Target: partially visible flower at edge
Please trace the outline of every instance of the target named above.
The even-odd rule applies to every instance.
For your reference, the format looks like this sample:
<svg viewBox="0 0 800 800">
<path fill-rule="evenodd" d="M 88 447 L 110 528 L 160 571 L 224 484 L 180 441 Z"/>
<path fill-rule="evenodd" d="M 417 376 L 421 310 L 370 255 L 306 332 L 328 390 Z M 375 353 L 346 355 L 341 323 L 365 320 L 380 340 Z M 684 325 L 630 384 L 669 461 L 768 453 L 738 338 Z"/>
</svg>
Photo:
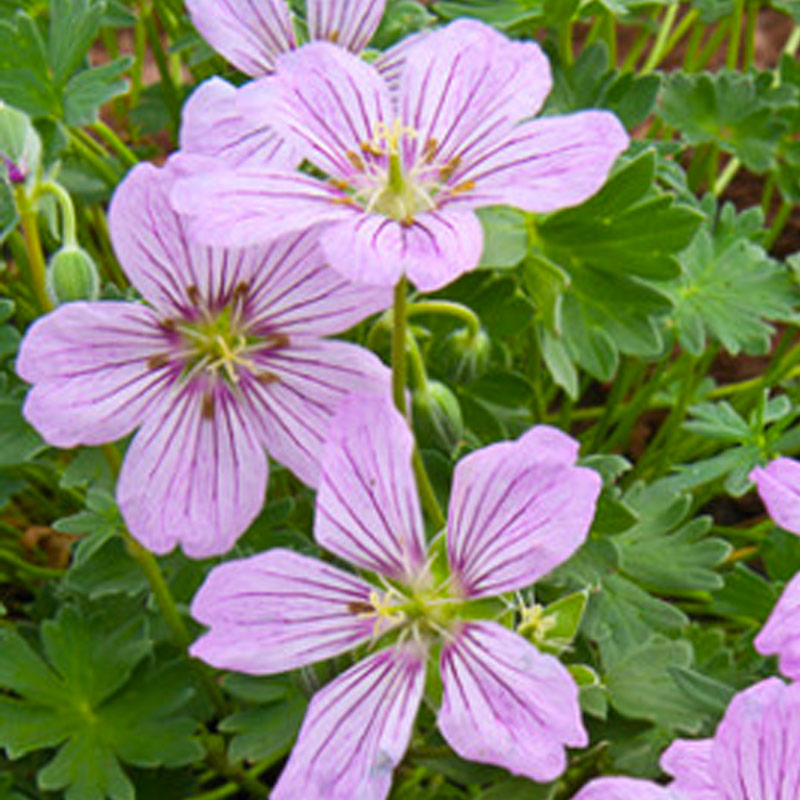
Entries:
<svg viewBox="0 0 800 800">
<path fill-rule="evenodd" d="M 321 224 L 321 244 L 332 266 L 354 282 L 393 286 L 404 273 L 421 291 L 435 291 L 477 265 L 483 249 L 483 230 L 473 210 L 488 205 L 509 205 L 533 212 L 548 212 L 583 202 L 603 185 L 614 162 L 630 141 L 619 120 L 607 111 L 587 111 L 561 117 L 527 119 L 539 110 L 552 86 L 548 59 L 534 42 L 512 42 L 487 25 L 463 19 L 421 38 L 401 61 L 398 78 L 388 82 L 376 67 L 329 43 L 315 42 L 279 58 L 276 76 L 267 84 L 255 81 L 239 91 L 239 112 L 269 124 L 300 151 L 326 178 L 287 170 L 279 164 L 247 165 L 211 174 L 198 174 L 178 183 L 172 196 L 177 210 L 194 218 L 193 233 L 202 240 L 217 243 L 252 243 L 280 234 Z"/>
<path fill-rule="evenodd" d="M 793 800 L 800 797 L 800 760 L 797 756 L 797 744 L 800 739 L 800 683 L 789 685 L 777 678 L 769 678 L 736 695 L 731 702 L 713 738 L 701 740 L 677 740 L 662 756 L 661 767 L 675 779 L 666 787 L 649 781 L 618 777 L 597 778 L 580 791 L 572 800 Z"/>
<path fill-rule="evenodd" d="M 206 557 L 227 552 L 262 508 L 267 478 L 267 452 L 312 486 L 318 479 L 318 457 L 332 413 L 345 394 L 360 386 L 364 392 L 388 393 L 388 372 L 374 355 L 356 345 L 322 338 L 346 329 L 392 302 L 389 294 L 348 285 L 326 265 L 312 233 L 281 237 L 268 247 L 241 249 L 210 248 L 190 242 L 180 219 L 169 206 L 168 193 L 181 168 L 175 160 L 162 170 L 146 164 L 134 169 L 116 191 L 109 214 L 113 245 L 126 274 L 148 303 L 108 301 L 69 303 L 37 321 L 26 334 L 16 363 L 19 375 L 32 384 L 23 413 L 49 444 L 63 448 L 112 442 L 140 429 L 128 449 L 117 484 L 117 501 L 131 533 L 148 549 L 164 554 L 180 543 L 189 557 Z"/>
<path fill-rule="evenodd" d="M 373 575 L 369 581 L 313 558 L 283 548 L 214 568 L 193 601 L 192 615 L 211 629 L 190 648 L 193 655 L 217 667 L 256 674 L 290 671 L 388 636 L 391 645 L 363 659 L 314 695 L 291 757 L 272 795 L 275 800 L 382 800 L 389 792 L 393 771 L 407 747 L 424 688 L 428 655 L 439 650 L 443 695 L 437 723 L 446 741 L 464 758 L 492 763 L 542 782 L 556 778 L 566 767 L 565 747 L 586 745 L 576 685 L 564 665 L 498 623 L 470 618 L 466 611 L 473 602 L 528 586 L 568 558 L 586 538 L 602 482 L 595 471 L 575 466 L 578 444 L 566 434 L 545 426 L 534 427 L 517 441 L 494 444 L 466 457 L 456 465 L 444 545 L 437 539 L 428 551 L 411 462 L 413 439 L 404 420 L 387 401 L 354 396 L 345 401 L 333 421 L 323 457 L 315 522 L 315 538 L 322 547 Z"/>
<path fill-rule="evenodd" d="M 247 164 L 292 169 L 303 159 L 298 148 L 276 131 L 267 118 L 256 118 L 237 109 L 238 88 L 216 76 L 203 83 L 191 96 L 184 107 L 180 142 L 183 152 L 218 157 L 227 164 L 238 165 Z M 187 0 L 187 7 L 196 28 L 211 45 L 242 71 L 255 79 L 267 91 L 279 56 L 300 47 L 287 2 L 283 0 Z M 309 39 L 332 42 L 357 54 L 368 44 L 379 24 L 385 7 L 385 0 L 307 0 L 307 26 Z M 379 57 L 389 71 L 396 69 L 397 49 Z"/>
<path fill-rule="evenodd" d="M 757 467 L 748 475 L 756 485 L 759 494 L 770 516 L 779 526 L 792 533 L 800 535 L 800 462 L 786 457 L 780 457 L 772 461 L 765 467 Z"/>
</svg>

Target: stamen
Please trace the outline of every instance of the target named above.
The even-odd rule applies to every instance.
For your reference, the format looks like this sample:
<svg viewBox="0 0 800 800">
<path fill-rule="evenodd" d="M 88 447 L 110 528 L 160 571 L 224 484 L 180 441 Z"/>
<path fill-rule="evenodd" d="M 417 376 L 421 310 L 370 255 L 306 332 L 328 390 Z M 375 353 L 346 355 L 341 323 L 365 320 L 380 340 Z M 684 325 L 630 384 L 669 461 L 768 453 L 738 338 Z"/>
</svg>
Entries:
<svg viewBox="0 0 800 800">
<path fill-rule="evenodd" d="M 189 300 L 194 306 L 198 307 L 201 303 L 201 299 L 199 291 L 197 287 L 193 285 L 186 286 L 186 293 Z"/>
<path fill-rule="evenodd" d="M 466 181 L 450 189 L 451 194 L 462 194 L 471 191 L 475 189 L 476 185 L 474 181 Z"/>
<path fill-rule="evenodd" d="M 149 369 L 154 370 L 160 369 L 168 365 L 170 362 L 169 356 L 165 354 L 158 354 L 147 358 L 147 365 Z"/>
<path fill-rule="evenodd" d="M 214 416 L 214 407 L 215 403 L 213 394 L 209 393 L 203 394 L 202 407 L 202 418 L 206 420 L 212 420 Z"/>
<path fill-rule="evenodd" d="M 439 174 L 442 181 L 445 182 L 449 180 L 461 165 L 461 158 L 458 156 L 454 156 L 446 165 L 441 168 Z"/>
<path fill-rule="evenodd" d="M 354 151 L 350 150 L 346 152 L 346 156 L 355 169 L 360 172 L 364 172 L 366 168 L 363 159 Z"/>
<path fill-rule="evenodd" d="M 261 370 L 253 373 L 253 376 L 258 383 L 264 385 L 268 385 L 274 383 L 279 382 L 280 378 L 273 373 L 263 370 Z"/>
<path fill-rule="evenodd" d="M 329 178 L 328 183 L 335 188 L 341 191 L 346 192 L 352 190 L 350 184 L 345 181 L 335 178 Z"/>
<path fill-rule="evenodd" d="M 431 137 L 427 142 L 423 151 L 423 159 L 426 164 L 431 164 L 435 158 L 439 147 L 439 143 L 437 139 Z"/>
</svg>

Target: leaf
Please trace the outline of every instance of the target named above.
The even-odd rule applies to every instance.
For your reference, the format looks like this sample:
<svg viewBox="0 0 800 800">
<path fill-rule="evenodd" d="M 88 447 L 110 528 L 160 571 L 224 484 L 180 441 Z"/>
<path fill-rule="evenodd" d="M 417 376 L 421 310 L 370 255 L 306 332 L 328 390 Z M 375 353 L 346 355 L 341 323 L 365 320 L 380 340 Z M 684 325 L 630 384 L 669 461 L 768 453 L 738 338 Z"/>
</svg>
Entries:
<svg viewBox="0 0 800 800">
<path fill-rule="evenodd" d="M 622 73 L 611 66 L 607 45 L 603 42 L 597 42 L 583 49 L 573 64 L 567 67 L 557 60 L 554 71 L 554 86 L 545 106 L 545 114 L 566 114 L 589 108 L 603 108 L 613 111 L 627 128 L 631 129 L 642 123 L 653 110 L 661 81 L 657 75 L 637 76 L 632 72 Z"/>
<path fill-rule="evenodd" d="M 64 790 L 66 800 L 134 800 L 134 787 L 120 766 L 120 760 L 139 766 L 180 766 L 200 758 L 202 750 L 192 738 L 195 722 L 179 712 L 194 691 L 183 665 L 154 666 L 141 664 L 152 648 L 141 615 L 119 625 L 120 609 L 111 607 L 106 614 L 84 615 L 71 606 L 64 606 L 55 619 L 42 624 L 41 635 L 45 661 L 13 629 L 0 629 L 0 686 L 15 693 L 16 697 L 0 696 L 0 742 L 12 759 L 35 750 L 61 745 L 55 757 L 38 772 L 39 787 L 49 791 Z"/>
<path fill-rule="evenodd" d="M 722 210 L 717 225 L 709 220 L 681 256 L 682 277 L 667 288 L 675 304 L 674 321 L 681 344 L 688 352 L 697 355 L 703 352 L 709 337 L 718 342 L 734 356 L 742 352 L 754 355 L 768 353 L 774 328 L 769 322 L 795 319 L 800 296 L 785 267 L 768 256 L 761 246 L 752 240 L 751 234 L 754 221 L 760 226 L 759 211 L 737 215 L 732 205 L 728 204 Z"/>
<path fill-rule="evenodd" d="M 620 353 L 648 357 L 659 355 L 662 349 L 662 321 L 672 307 L 663 283 L 681 271 L 675 255 L 690 242 L 703 216 L 690 207 L 674 203 L 674 198 L 655 188 L 655 153 L 648 151 L 621 166 L 600 192 L 581 206 L 552 214 L 537 223 L 532 242 L 535 259 L 526 261 L 526 286 L 539 285 L 543 259 L 553 264 L 568 277 L 568 283 L 548 282 L 547 306 L 541 306 L 541 293 L 538 297 L 540 317 L 550 323 L 550 333 L 561 339 L 570 358 L 598 380 L 610 380 L 616 372 Z M 560 317 L 551 310 L 559 308 L 552 295 L 557 292 L 561 295 Z M 557 364 L 550 344 L 550 361 Z M 563 368 L 558 378 L 565 380 Z"/>
<path fill-rule="evenodd" d="M 0 394 L 0 467 L 14 466 L 29 461 L 45 449 L 46 445 L 39 435 L 24 419 L 22 415 L 22 401 L 15 396 L 4 395 Z"/>
<path fill-rule="evenodd" d="M 68 125 L 78 126 L 87 125 L 97 120 L 99 109 L 103 104 L 126 91 L 128 83 L 120 77 L 129 67 L 133 60 L 129 57 L 121 57 L 107 64 L 83 71 L 71 78 L 65 88 L 63 101 L 64 107 L 64 120 Z"/>
<path fill-rule="evenodd" d="M 484 234 L 484 249 L 479 267 L 498 269 L 512 268 L 518 265 L 527 255 L 528 236 L 525 214 L 517 209 L 506 207 L 484 207 L 476 212 L 483 226 Z"/>
<path fill-rule="evenodd" d="M 692 661 L 692 649 L 688 642 L 668 640 L 662 637 L 655 637 L 650 641 L 631 651 L 605 675 L 611 703 L 618 712 L 632 719 L 645 719 L 661 727 L 686 733 L 698 733 L 702 726 L 705 715 L 675 681 L 670 672 L 676 668 L 688 668 Z"/>
<path fill-rule="evenodd" d="M 48 59 L 53 72 L 55 86 L 63 86 L 69 76 L 79 68 L 99 30 L 101 21 L 105 12 L 105 3 L 92 0 L 50 0 L 50 23 L 48 49 Z"/>
<path fill-rule="evenodd" d="M 711 613 L 747 622 L 756 627 L 761 627 L 771 613 L 778 598 L 777 590 L 760 575 L 739 562 L 730 572 L 726 573 L 724 586 L 713 594 L 713 602 L 709 609 Z"/>
<path fill-rule="evenodd" d="M 638 523 L 613 538 L 620 552 L 620 565 L 627 574 L 660 592 L 682 592 L 719 589 L 723 584 L 722 577 L 714 570 L 729 554 L 732 547 L 724 540 L 706 537 L 713 521 L 708 516 L 687 520 L 691 505 L 691 498 L 687 495 L 674 492 L 658 483 L 647 486 L 640 484 L 633 487 L 625 496 L 625 502 L 639 517 Z"/>
<path fill-rule="evenodd" d="M 775 166 L 775 156 L 780 138 L 788 129 L 787 116 L 797 101 L 795 91 L 789 87 L 774 88 L 772 73 L 750 74 L 722 70 L 716 73 L 689 74 L 677 71 L 668 77 L 662 96 L 661 117 L 669 125 L 678 129 L 689 144 L 695 145 L 713 143 L 740 159 L 745 166 L 756 172 L 763 172 Z"/>
</svg>

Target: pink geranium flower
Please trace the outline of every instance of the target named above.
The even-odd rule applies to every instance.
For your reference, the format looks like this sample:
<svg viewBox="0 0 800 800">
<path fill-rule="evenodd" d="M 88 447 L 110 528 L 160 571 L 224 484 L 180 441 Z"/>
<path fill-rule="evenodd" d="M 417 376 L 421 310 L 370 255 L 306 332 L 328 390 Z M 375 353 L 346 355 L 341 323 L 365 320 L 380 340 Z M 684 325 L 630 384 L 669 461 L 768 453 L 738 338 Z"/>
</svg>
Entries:
<svg viewBox="0 0 800 800">
<path fill-rule="evenodd" d="M 184 152 L 213 156 L 231 165 L 244 164 L 292 169 L 300 163 L 300 150 L 275 130 L 269 120 L 242 113 L 237 107 L 238 88 L 216 76 L 204 83 L 194 92 L 184 107 L 180 146 Z M 188 0 L 186 4 L 196 28 L 212 46 L 238 68 L 261 83 L 266 92 L 279 57 L 299 46 L 288 4 L 283 0 Z M 360 53 L 372 37 L 382 17 L 386 0 L 308 0 L 306 7 L 309 39 L 334 42 L 354 53 Z M 386 56 L 389 69 L 397 58 Z"/>
<path fill-rule="evenodd" d="M 800 797 L 800 760 L 797 754 L 797 744 L 800 739 L 800 684 L 787 685 L 776 677 L 764 681 L 737 695 L 731 703 L 713 738 L 699 741 L 677 740 L 662 757 L 662 768 L 675 778 L 666 788 L 651 782 L 626 778 L 603 778 L 590 782 L 572 800 L 794 800 Z"/>
<path fill-rule="evenodd" d="M 305 233 L 279 238 L 271 246 L 246 249 L 213 249 L 189 242 L 182 222 L 169 206 L 168 195 L 179 170 L 174 162 L 164 169 L 142 164 L 127 177 L 114 196 L 110 217 L 113 244 L 124 270 L 147 302 L 83 302 L 64 305 L 35 323 L 24 338 L 17 363 L 18 374 L 34 385 L 23 408 L 26 417 L 51 445 L 67 448 L 115 441 L 140 428 L 125 457 L 117 487 L 118 504 L 133 535 L 155 553 L 165 553 L 179 543 L 190 557 L 206 557 L 227 552 L 262 508 L 267 478 L 267 452 L 312 486 L 317 482 L 319 453 L 333 409 L 357 385 L 365 391 L 388 392 L 388 373 L 375 356 L 358 346 L 322 338 L 345 329 L 392 302 L 386 292 L 366 291 L 348 284 L 326 264 L 313 234 Z"/>
<path fill-rule="evenodd" d="M 335 418 L 323 458 L 314 533 L 319 545 L 372 575 L 368 580 L 316 559 L 281 549 L 214 568 L 193 601 L 192 615 L 211 629 L 193 645 L 191 653 L 217 667 L 255 674 L 282 673 L 386 638 L 388 646 L 364 658 L 313 697 L 291 758 L 271 796 L 277 800 L 379 800 L 389 793 L 393 771 L 407 747 L 425 683 L 426 663 L 431 652 L 438 652 L 443 693 L 438 718 L 439 729 L 456 752 L 465 758 L 492 763 L 539 781 L 551 781 L 565 769 L 565 747 L 586 745 L 575 683 L 562 663 L 496 622 L 476 620 L 476 601 L 528 586 L 569 557 L 587 536 L 601 485 L 597 473 L 574 465 L 579 444 L 553 427 L 535 427 L 517 441 L 493 445 L 465 457 L 456 467 L 444 545 L 428 548 L 411 464 L 413 439 L 403 419 L 386 401 L 356 397 L 346 400 Z"/>
<path fill-rule="evenodd" d="M 781 673 L 792 679 L 800 681 L 800 572 L 788 584 L 766 623 L 754 641 L 755 648 L 763 655 L 778 655 Z"/>
<path fill-rule="evenodd" d="M 393 286 L 404 273 L 423 291 L 436 290 L 478 264 L 483 248 L 482 228 L 473 210 L 495 204 L 509 205 L 533 212 L 546 212 L 583 202 L 603 184 L 615 159 L 628 145 L 628 136 L 615 116 L 605 111 L 588 111 L 562 117 L 528 119 L 540 109 L 552 85 L 548 62 L 537 44 L 513 42 L 484 24 L 462 20 L 413 41 L 395 61 L 393 78 L 345 50 L 326 42 L 315 42 L 278 58 L 275 78 L 251 83 L 240 92 L 237 112 L 271 126 L 316 168 L 314 175 L 286 169 L 279 164 L 244 166 L 220 173 L 195 175 L 178 185 L 172 197 L 179 211 L 196 217 L 194 232 L 201 240 L 218 243 L 252 243 L 317 224 L 322 225 L 321 244 L 332 266 L 352 281 Z"/>
<path fill-rule="evenodd" d="M 800 535 L 800 462 L 789 458 L 782 457 L 773 460 L 765 467 L 758 467 L 751 472 L 749 477 L 756 485 L 759 494 L 769 514 L 778 525 L 788 531 Z"/>
</svg>

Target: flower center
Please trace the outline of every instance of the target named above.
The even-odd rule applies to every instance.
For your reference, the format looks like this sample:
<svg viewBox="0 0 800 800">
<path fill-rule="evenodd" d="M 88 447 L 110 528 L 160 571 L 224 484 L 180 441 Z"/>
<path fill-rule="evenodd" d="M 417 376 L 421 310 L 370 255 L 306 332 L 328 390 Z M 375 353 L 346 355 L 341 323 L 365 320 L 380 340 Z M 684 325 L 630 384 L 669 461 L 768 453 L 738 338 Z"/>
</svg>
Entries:
<svg viewBox="0 0 800 800">
<path fill-rule="evenodd" d="M 349 151 L 345 155 L 356 171 L 347 181 L 331 180 L 333 185 L 345 193 L 341 201 L 401 222 L 404 226 L 412 226 L 418 213 L 435 209 L 443 199 L 472 190 L 474 185 L 468 182 L 453 186 L 447 185 L 460 165 L 460 159 L 456 156 L 443 164 L 439 156 L 439 144 L 431 138 L 421 149 L 414 142 L 419 136 L 418 131 L 396 119 L 390 128 L 383 120 L 374 125 L 372 139 L 360 144 L 360 153 Z"/>
</svg>

